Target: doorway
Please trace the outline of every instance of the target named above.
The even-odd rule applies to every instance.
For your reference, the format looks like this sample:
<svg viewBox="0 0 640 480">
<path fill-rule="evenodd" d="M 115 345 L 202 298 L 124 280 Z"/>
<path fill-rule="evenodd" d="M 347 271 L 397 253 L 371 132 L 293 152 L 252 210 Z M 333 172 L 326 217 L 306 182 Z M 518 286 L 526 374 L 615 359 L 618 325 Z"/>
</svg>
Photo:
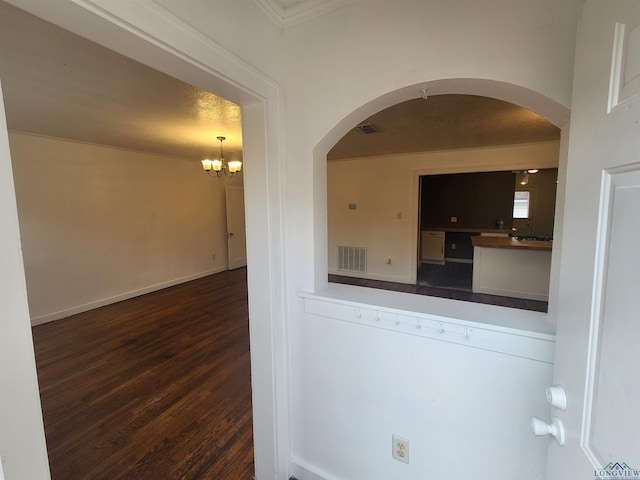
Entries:
<svg viewBox="0 0 640 480">
<path fill-rule="evenodd" d="M 28 275 L 33 265 L 45 263 L 51 269 L 53 264 L 46 261 L 46 255 L 62 253 L 56 247 L 68 244 L 60 259 L 72 259 L 66 265 L 77 268 L 79 288 L 112 286 L 110 275 L 115 273 L 122 290 L 113 290 L 97 299 L 83 296 L 89 289 L 81 290 L 71 307 L 40 309 L 41 304 L 35 303 L 31 313 L 43 322 L 75 313 L 75 308 L 84 310 L 142 294 L 214 272 L 220 265 L 201 264 L 211 261 L 209 233 L 220 234 L 215 243 L 225 248 L 224 223 L 216 231 L 206 222 L 224 218 L 223 201 L 212 202 L 209 192 L 225 193 L 223 187 L 216 189 L 200 169 L 197 158 L 192 162 L 166 155 L 87 144 L 74 140 L 34 136 L 13 131 L 10 135 L 14 157 L 19 209 L 29 203 L 41 205 L 34 210 L 40 217 L 22 218 L 22 241 L 28 286 L 41 287 L 51 295 L 41 301 L 65 301 L 64 295 L 55 295 L 55 287 L 67 283 L 46 281 L 43 275 Z M 27 181 L 23 169 L 29 161 L 36 161 L 37 155 L 57 165 L 47 172 L 46 186 L 29 184 L 36 176 L 28 174 Z M 64 185 L 74 193 L 83 192 L 88 195 L 52 195 L 59 201 L 42 201 L 38 195 Z M 216 218 L 202 219 L 202 205 L 213 205 L 220 210 Z M 97 252 L 85 247 L 84 241 L 96 246 L 108 239 L 113 247 Z M 87 160 L 83 165 L 54 161 L 60 153 L 63 157 Z M 180 271 L 181 266 L 191 264 L 196 256 L 201 257 L 192 271 Z M 88 207 L 82 220 L 73 215 L 74 209 Z M 12 106 L 16 105 L 7 80 L 5 93 Z M 38 248 L 29 249 L 39 238 L 47 238 Z M 150 255 L 154 257 L 151 267 L 142 260 Z M 75 226 L 80 235 L 73 236 L 67 231 Z M 40 235 L 33 235 L 30 227 L 40 230 Z M 46 225 L 51 225 L 55 232 L 47 232 Z M 61 269 L 56 272 L 59 280 L 63 278 Z M 226 255 L 220 255 L 224 268 Z M 37 295 L 30 295 L 30 300 L 38 300 Z M 85 178 L 75 178 L 74 172 L 79 174 Z M 15 118 L 8 112 L 10 123 Z M 123 261 L 122 255 L 132 255 Z M 30 255 L 35 249 L 37 256 Z M 144 229 L 149 235 L 141 234 Z"/>
</svg>

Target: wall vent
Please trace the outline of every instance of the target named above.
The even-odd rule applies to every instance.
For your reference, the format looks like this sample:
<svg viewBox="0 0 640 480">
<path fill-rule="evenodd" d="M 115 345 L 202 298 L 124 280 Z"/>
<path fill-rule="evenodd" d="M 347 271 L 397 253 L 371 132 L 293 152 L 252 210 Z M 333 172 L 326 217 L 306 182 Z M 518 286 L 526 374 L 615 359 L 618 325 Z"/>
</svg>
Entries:
<svg viewBox="0 0 640 480">
<path fill-rule="evenodd" d="M 362 273 L 366 272 L 366 247 L 344 246 L 338 246 L 338 270 L 353 272 L 358 272 Z"/>
</svg>

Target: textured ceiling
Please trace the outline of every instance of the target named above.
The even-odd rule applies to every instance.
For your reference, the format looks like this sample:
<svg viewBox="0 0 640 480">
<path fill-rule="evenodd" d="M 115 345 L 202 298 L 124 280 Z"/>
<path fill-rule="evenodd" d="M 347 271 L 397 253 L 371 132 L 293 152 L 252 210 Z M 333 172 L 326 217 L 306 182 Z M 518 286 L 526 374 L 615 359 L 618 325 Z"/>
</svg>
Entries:
<svg viewBox="0 0 640 480">
<path fill-rule="evenodd" d="M 361 124 L 372 124 L 379 132 L 365 135 L 357 126 L 347 133 L 328 154 L 329 160 L 392 154 L 528 143 L 555 140 L 560 138 L 560 130 L 540 116 L 528 110 L 506 102 L 491 98 L 468 95 L 436 95 L 426 99 L 420 98 L 404 102 L 388 108 L 364 120 Z"/>
<path fill-rule="evenodd" d="M 227 160 L 241 157 L 242 144 L 240 107 L 226 100 L 170 77 L 10 6 L 0 1 L 0 70 L 8 127 L 13 130 L 155 153 L 191 158 L 195 161 L 219 154 L 218 135 L 227 136 L 224 146 Z"/>
</svg>

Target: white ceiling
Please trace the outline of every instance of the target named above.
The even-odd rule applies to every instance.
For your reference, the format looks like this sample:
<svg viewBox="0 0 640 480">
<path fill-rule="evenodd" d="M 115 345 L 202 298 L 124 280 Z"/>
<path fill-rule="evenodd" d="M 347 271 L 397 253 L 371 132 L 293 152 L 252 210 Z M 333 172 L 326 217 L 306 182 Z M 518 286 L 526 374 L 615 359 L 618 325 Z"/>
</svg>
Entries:
<svg viewBox="0 0 640 480">
<path fill-rule="evenodd" d="M 242 150 L 241 114 L 240 107 L 226 100 L 165 75 L 23 12 L 0 0 L 0 73 L 9 128 L 13 130 L 192 159 L 196 162 L 205 157 L 218 156 L 219 150 L 218 135 L 227 136 L 224 146 L 226 160 L 241 158 Z M 551 140 L 559 138 L 559 130 L 532 112 L 498 100 L 464 95 L 442 95 L 406 102 L 386 109 L 363 121 L 374 124 L 381 133 L 367 136 L 354 127 L 329 153 L 329 159 L 346 158 Z M 354 0 L 254 0 L 260 3 L 269 3 L 286 16 L 298 11 L 319 14 L 317 8 L 336 8 Z"/>
</svg>

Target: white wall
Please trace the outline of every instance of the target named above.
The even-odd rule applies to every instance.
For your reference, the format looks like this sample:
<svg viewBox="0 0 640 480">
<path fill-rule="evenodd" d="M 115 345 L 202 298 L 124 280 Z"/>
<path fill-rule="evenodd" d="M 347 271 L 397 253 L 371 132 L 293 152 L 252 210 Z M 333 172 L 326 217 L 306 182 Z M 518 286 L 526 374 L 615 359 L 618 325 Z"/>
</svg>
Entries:
<svg viewBox="0 0 640 480">
<path fill-rule="evenodd" d="M 429 152 L 418 154 L 377 157 L 332 161 L 327 163 L 328 267 L 330 273 L 345 274 L 337 270 L 337 245 L 359 246 L 367 247 L 367 274 L 357 274 L 358 277 L 405 283 L 415 283 L 416 271 L 418 223 L 418 176 L 433 173 L 456 173 L 478 171 L 494 171 L 531 168 L 557 168 L 559 141 L 541 143 L 451 151 Z M 356 203 L 356 210 L 347 209 L 349 203 Z M 391 258 L 391 264 L 386 264 L 386 258 Z"/>
<path fill-rule="evenodd" d="M 227 259 L 224 188 L 225 180 L 210 178 L 203 172 L 197 160 L 163 156 L 12 132 L 10 140 L 30 310 L 33 325 L 45 322 L 226 269 Z"/>
<path fill-rule="evenodd" d="M 205 0 L 182 0 L 178 3 L 174 0 L 153 0 L 158 4 L 186 22 L 193 27 L 215 41 L 225 49 L 271 78 L 282 81 L 286 71 L 282 54 L 283 38 L 281 30 L 274 24 L 268 20 L 265 14 L 256 4 L 253 0 L 217 0 L 213 2 Z"/>
<path fill-rule="evenodd" d="M 512 91 L 513 84 L 535 92 L 562 106 L 570 105 L 575 30 L 581 2 L 469 1 L 384 1 L 357 2 L 323 18 L 285 31 L 290 66 L 286 87 L 287 161 L 286 200 L 288 259 L 289 310 L 291 357 L 292 453 L 310 472 L 336 479 L 425 478 L 425 465 L 431 462 L 439 468 L 439 462 L 453 451 L 462 477 L 495 478 L 495 462 L 490 469 L 476 453 L 491 444 L 503 463 L 513 465 L 526 458 L 534 478 L 541 478 L 545 454 L 541 449 L 527 451 L 516 439 L 529 434 L 527 424 L 532 404 L 514 405 L 510 399 L 536 398 L 551 378 L 531 365 L 508 358 L 492 359 L 461 355 L 454 349 L 434 347 L 426 342 L 412 341 L 393 335 L 305 315 L 295 290 L 322 288 L 328 262 L 326 153 L 345 133 L 363 119 L 393 103 L 419 97 L 423 84 L 437 93 L 466 93 L 495 95 L 539 112 L 543 110 L 534 95 Z M 390 433 L 403 433 L 422 447 L 441 444 L 452 449 L 431 457 L 429 448 L 418 448 L 408 469 L 390 459 Z M 461 387 L 465 384 L 467 404 L 446 403 L 439 412 L 422 412 L 416 406 L 429 405 L 435 391 L 452 400 Z M 487 394 L 487 386 L 521 378 L 507 396 Z M 468 91 L 469 82 L 448 79 L 478 79 L 507 83 L 500 87 Z M 467 414 L 491 402 L 492 431 L 486 434 L 486 417 Z M 466 384 L 458 380 L 462 365 L 478 367 L 470 370 L 479 383 Z M 390 365 L 400 358 L 404 369 L 401 375 Z M 431 366 L 443 381 L 424 381 L 432 373 Z M 367 476 L 353 470 L 366 461 Z M 497 421 L 500 411 L 508 412 L 508 421 Z M 350 458 L 336 444 L 353 448 Z M 448 425 L 435 421 L 438 416 L 452 420 Z M 561 123 L 566 115 L 552 119 Z M 368 299 L 375 305 L 375 292 Z"/>
<path fill-rule="evenodd" d="M 286 85 L 287 163 L 287 200 L 288 238 L 291 245 L 289 280 L 292 288 L 312 288 L 325 277 L 326 253 L 326 195 L 324 158 L 331 147 L 348 131 L 368 116 L 393 103 L 420 96 L 420 87 L 427 86 L 433 94 L 450 93 L 501 94 L 503 98 L 541 111 L 541 104 L 533 105 L 535 92 L 562 106 L 570 105 L 573 53 L 578 12 L 582 0 L 559 2 L 494 1 L 482 3 L 464 0 L 455 2 L 404 0 L 393 2 L 373 0 L 351 4 L 333 13 L 284 31 L 289 67 Z M 468 90 L 467 79 L 484 79 L 492 88 Z M 514 94 L 514 85 L 530 90 L 532 94 Z M 501 89 L 490 81 L 503 82 Z"/>
<path fill-rule="evenodd" d="M 542 479 L 547 443 L 531 435 L 528 424 L 530 414 L 545 415 L 547 408 L 540 386 L 551 380 L 552 365 L 546 363 L 308 314 L 305 320 L 305 334 L 299 347 L 306 354 L 299 358 L 304 375 L 295 390 L 297 404 L 305 413 L 294 426 L 297 433 L 294 449 L 294 461 L 302 479 L 313 478 L 311 472 L 327 479 L 414 480 L 449 478 L 492 480 L 507 472 L 507 477 L 525 480 Z M 410 440 L 410 464 L 406 465 L 391 458 L 391 437 L 393 433 Z"/>
</svg>

